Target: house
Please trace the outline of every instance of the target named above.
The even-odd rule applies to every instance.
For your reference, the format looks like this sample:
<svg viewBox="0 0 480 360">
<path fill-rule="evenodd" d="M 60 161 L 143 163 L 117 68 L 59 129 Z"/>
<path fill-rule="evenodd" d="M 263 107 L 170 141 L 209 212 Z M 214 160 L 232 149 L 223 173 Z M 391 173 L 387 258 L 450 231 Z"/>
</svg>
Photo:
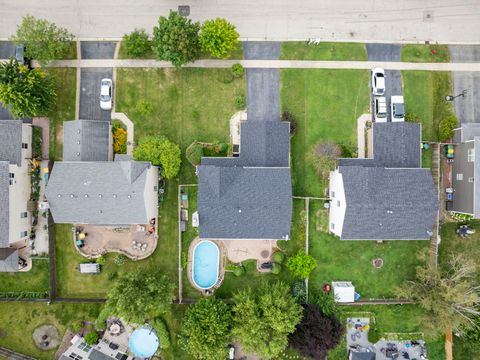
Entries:
<svg viewBox="0 0 480 360">
<path fill-rule="evenodd" d="M 60 357 L 59 360 L 133 360 L 132 356 L 128 355 L 128 350 L 116 344 L 103 339 L 96 345 L 91 346 L 86 343 L 83 337 L 76 336 L 70 341 L 71 345 Z"/>
<path fill-rule="evenodd" d="M 158 217 L 158 168 L 147 162 L 134 161 L 127 155 L 117 155 L 111 162 L 111 127 L 107 122 L 84 120 L 78 120 L 64 123 L 64 161 L 54 163 L 46 190 L 46 195 L 52 216 L 56 223 L 88 224 L 102 226 L 119 226 L 139 224 L 148 224 Z"/>
<path fill-rule="evenodd" d="M 32 130 L 31 125 L 25 124 L 20 120 L 1 120 L 0 125 L 0 272 L 13 272 L 18 271 L 19 256 L 17 248 L 26 246 L 29 238 L 31 227 L 31 215 L 28 205 L 31 193 L 31 181 L 29 172 L 31 167 L 30 163 L 32 156 Z"/>
<path fill-rule="evenodd" d="M 370 352 L 358 351 L 360 352 L 354 351 L 350 351 L 348 360 L 375 360 L 376 358 L 376 353 L 374 352 Z"/>
<path fill-rule="evenodd" d="M 480 182 L 475 182 L 475 178 L 480 177 L 480 123 L 464 123 L 461 127 L 454 130 L 453 142 L 455 143 L 455 157 L 452 166 L 452 187 L 454 191 L 453 196 L 449 210 L 457 212 L 471 215 L 475 218 L 480 218 Z"/>
<path fill-rule="evenodd" d="M 290 126 L 288 122 L 274 121 L 264 121 L 257 119 L 251 119 L 241 124 L 240 153 L 238 157 L 221 158 L 203 157 L 197 171 L 199 180 L 198 195 L 198 214 L 200 239 L 247 240 L 261 239 L 266 240 L 288 240 L 290 236 L 292 201 L 290 166 Z"/>
<path fill-rule="evenodd" d="M 343 240 L 422 240 L 431 238 L 438 210 L 438 199 L 430 169 L 421 169 L 421 124 L 404 122 L 394 123 L 373 123 L 373 158 L 361 159 L 338 159 L 337 168 L 330 173 L 329 186 L 330 203 L 329 214 L 329 230 Z"/>
</svg>

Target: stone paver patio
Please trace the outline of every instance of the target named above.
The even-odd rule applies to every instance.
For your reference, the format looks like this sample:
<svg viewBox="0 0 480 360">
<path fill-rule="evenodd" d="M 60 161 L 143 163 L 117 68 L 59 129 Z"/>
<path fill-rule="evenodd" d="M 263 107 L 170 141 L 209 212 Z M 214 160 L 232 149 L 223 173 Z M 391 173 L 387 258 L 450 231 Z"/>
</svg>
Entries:
<svg viewBox="0 0 480 360">
<path fill-rule="evenodd" d="M 243 261 L 252 259 L 264 262 L 269 261 L 273 252 L 276 247 L 276 240 L 223 240 L 222 242 L 226 250 L 228 259 L 234 263 L 239 263 Z"/>
</svg>

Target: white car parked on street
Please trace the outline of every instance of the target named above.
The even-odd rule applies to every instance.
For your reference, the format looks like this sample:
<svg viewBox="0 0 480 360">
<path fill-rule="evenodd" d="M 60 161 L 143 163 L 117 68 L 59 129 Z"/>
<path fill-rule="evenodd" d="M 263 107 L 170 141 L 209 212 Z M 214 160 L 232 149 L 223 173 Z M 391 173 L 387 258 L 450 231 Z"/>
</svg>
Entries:
<svg viewBox="0 0 480 360">
<path fill-rule="evenodd" d="M 384 97 L 376 97 L 374 100 L 374 116 L 375 122 L 381 123 L 386 122 L 387 122 L 387 109 L 386 98 Z"/>
<path fill-rule="evenodd" d="M 403 96 L 391 96 L 391 114 L 392 122 L 401 122 L 405 121 L 405 115 L 404 100 Z"/>
<path fill-rule="evenodd" d="M 385 94 L 385 74 L 384 69 L 380 68 L 374 68 L 373 70 L 372 68 L 371 81 L 372 91 L 373 95 L 377 96 L 381 96 Z"/>
<path fill-rule="evenodd" d="M 112 108 L 112 80 L 110 79 L 103 79 L 101 80 L 100 101 L 100 106 L 102 110 L 111 110 Z"/>
</svg>

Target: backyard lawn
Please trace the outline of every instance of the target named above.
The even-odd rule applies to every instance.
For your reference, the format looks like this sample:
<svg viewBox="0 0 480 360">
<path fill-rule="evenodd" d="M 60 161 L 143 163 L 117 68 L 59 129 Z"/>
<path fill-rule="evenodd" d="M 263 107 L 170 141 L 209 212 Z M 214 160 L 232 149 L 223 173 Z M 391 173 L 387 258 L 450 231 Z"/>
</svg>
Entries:
<svg viewBox="0 0 480 360">
<path fill-rule="evenodd" d="M 365 45 L 360 43 L 346 43 L 322 42 L 318 45 L 310 44 L 304 41 L 299 42 L 283 42 L 281 48 L 281 60 L 332 60 L 355 61 L 366 61 L 368 57 Z"/>
<path fill-rule="evenodd" d="M 357 138 L 357 119 L 360 115 L 369 111 L 369 88 L 368 71 L 358 70 L 307 70 L 290 69 L 281 71 L 281 103 L 282 111 L 289 111 L 295 116 L 297 124 L 297 131 L 291 141 L 293 194 L 297 196 L 323 196 L 327 180 L 318 177 L 308 156 L 317 142 L 324 140 L 330 140 L 347 146 L 356 152 Z"/>
<path fill-rule="evenodd" d="M 63 138 L 63 122 L 67 120 L 75 120 L 75 115 L 76 69 L 70 68 L 47 68 L 48 72 L 53 75 L 56 86 L 57 102 L 54 108 L 49 115 L 50 121 L 50 138 L 49 151 L 50 159 L 55 160 L 59 160 L 62 158 Z"/>
<path fill-rule="evenodd" d="M 44 297 L 48 296 L 49 283 L 48 272 L 48 259 L 33 259 L 33 266 L 31 270 L 27 272 L 7 273 L 0 273 L 0 294 L 10 292 L 16 293 L 16 295 L 13 294 L 9 297 L 14 297 L 24 292 L 35 293 L 35 297 Z"/>
<path fill-rule="evenodd" d="M 54 325 L 57 329 L 62 337 L 67 327 L 75 321 L 84 320 L 93 321 L 98 315 L 101 305 L 91 303 L 87 304 L 75 303 L 53 303 L 49 305 L 45 303 L 11 302 L 0 302 L 0 346 L 4 346 L 34 357 L 43 360 L 50 360 L 54 358 L 55 350 L 49 351 L 42 351 L 36 348 L 32 338 L 32 334 L 35 328 L 41 325 L 48 324 Z"/>
<path fill-rule="evenodd" d="M 447 45 L 436 45 L 414 44 L 403 45 L 401 51 L 401 61 L 408 62 L 450 62 L 450 56 L 449 51 Z"/>
<path fill-rule="evenodd" d="M 411 117 L 422 123 L 422 136 L 423 140 L 434 141 L 438 141 L 438 131 L 440 122 L 447 117 L 452 114 L 453 111 L 451 103 L 445 101 L 445 96 L 451 93 L 451 73 L 445 72 L 411 71 L 402 71 L 404 90 L 405 104 L 407 116 Z"/>
<path fill-rule="evenodd" d="M 309 251 L 317 260 L 318 265 L 310 277 L 309 285 L 311 289 L 320 289 L 324 283 L 335 281 L 352 281 L 356 289 L 363 299 L 397 298 L 394 287 L 401 285 L 404 281 L 415 278 L 415 268 L 422 263 L 417 256 L 423 252 L 428 252 L 430 241 L 386 241 L 380 245 L 373 241 L 342 241 L 337 237 L 326 232 L 327 220 L 327 211 L 323 207 L 323 202 L 313 200 L 310 204 L 310 228 Z M 383 259 L 384 263 L 382 268 L 376 269 L 371 262 L 377 258 Z"/>
</svg>

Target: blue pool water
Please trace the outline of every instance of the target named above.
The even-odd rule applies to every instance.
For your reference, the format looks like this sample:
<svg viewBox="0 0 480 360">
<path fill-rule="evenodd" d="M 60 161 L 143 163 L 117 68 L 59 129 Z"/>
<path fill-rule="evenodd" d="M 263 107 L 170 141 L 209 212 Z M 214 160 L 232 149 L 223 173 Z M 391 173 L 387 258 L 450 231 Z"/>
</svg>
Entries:
<svg viewBox="0 0 480 360">
<path fill-rule="evenodd" d="M 159 340 L 157 336 L 154 331 L 147 327 L 143 327 L 134 331 L 131 335 L 129 339 L 129 347 L 131 351 L 136 357 L 145 358 L 151 357 L 157 350 L 159 346 Z"/>
<path fill-rule="evenodd" d="M 208 289 L 214 286 L 218 280 L 219 262 L 219 250 L 217 245 L 210 241 L 202 241 L 196 245 L 193 251 L 193 262 L 192 277 L 195 284 L 202 289 Z"/>
</svg>

